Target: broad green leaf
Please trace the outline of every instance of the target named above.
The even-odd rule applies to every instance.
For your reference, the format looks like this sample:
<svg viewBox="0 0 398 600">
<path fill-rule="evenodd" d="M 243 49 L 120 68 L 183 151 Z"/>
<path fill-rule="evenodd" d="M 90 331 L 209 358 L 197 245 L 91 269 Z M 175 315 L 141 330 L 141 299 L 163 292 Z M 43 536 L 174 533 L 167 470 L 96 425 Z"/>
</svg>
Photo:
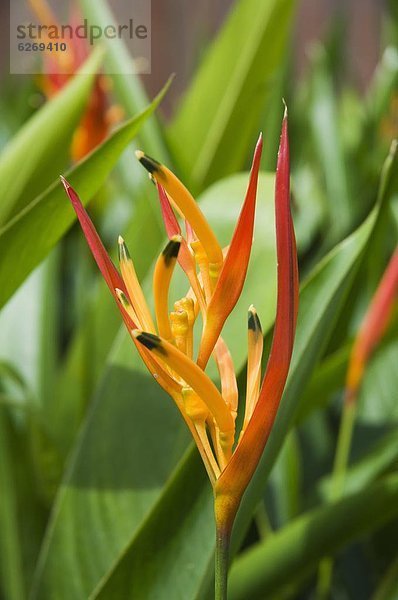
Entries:
<svg viewBox="0 0 398 600">
<path fill-rule="evenodd" d="M 79 73 L 51 100 L 47 102 L 36 114 L 32 116 L 5 148 L 0 158 L 0 227 L 6 223 L 41 192 L 46 189 L 55 178 L 69 163 L 69 149 L 73 134 L 88 100 L 93 83 L 102 58 L 102 52 L 96 51 L 82 67 Z"/>
<path fill-rule="evenodd" d="M 394 474 L 384 478 L 376 484 L 338 502 L 309 512 L 290 523 L 274 535 L 269 540 L 259 544 L 240 556 L 233 565 L 230 573 L 229 592 L 229 600 L 264 599 L 278 593 L 297 592 L 297 587 L 292 587 L 316 569 L 320 558 L 333 554 L 352 540 L 377 529 L 398 515 L 398 476 Z"/>
<path fill-rule="evenodd" d="M 57 180 L 42 194 L 35 199 L 0 231 L 0 280 L 2 284 L 0 292 L 0 307 L 4 304 L 34 267 L 44 258 L 74 220 L 73 211 L 65 198 L 65 192 Z M 103 184 L 120 155 L 134 137 L 141 126 L 156 108 L 168 89 L 168 83 L 147 109 L 121 126 L 100 146 L 83 161 L 66 173 L 66 176 L 73 186 L 78 189 L 84 203 L 88 202 Z"/>
<path fill-rule="evenodd" d="M 293 0 L 270 0 L 264 3 L 253 0 L 240 0 L 234 4 L 223 28 L 210 48 L 169 129 L 169 139 L 172 151 L 180 168 L 189 178 L 191 188 L 201 189 L 216 179 L 243 168 L 247 157 L 247 149 L 258 134 L 260 119 L 267 109 L 278 75 L 278 70 L 282 67 L 295 4 Z"/>
<path fill-rule="evenodd" d="M 133 543 L 123 555 L 108 585 L 100 585 L 91 597 L 104 600 L 112 598 L 141 598 L 150 599 L 172 598 L 184 600 L 190 596 L 191 582 L 197 571 L 205 571 L 208 566 L 207 561 L 213 550 L 213 540 L 208 535 L 208 524 L 213 518 L 213 500 L 210 486 L 196 451 L 191 451 L 179 467 L 151 513 L 151 518 L 144 522 Z M 182 512 L 190 515 L 185 528 L 180 526 Z M 161 561 L 155 558 L 159 549 L 159 539 L 164 547 Z M 186 536 L 190 529 L 190 544 L 186 543 Z"/>
<path fill-rule="evenodd" d="M 159 494 L 186 448 L 188 438 L 170 398 L 160 391 L 147 372 L 132 344 L 125 343 L 124 353 L 116 350 L 88 419 L 87 425 L 78 443 L 74 460 L 66 481 L 61 487 L 45 540 L 38 568 L 33 597 L 43 599 L 57 597 L 89 597 L 103 576 L 112 568 L 132 536 L 137 535 L 141 525 L 157 502 Z M 60 559 L 64 568 L 58 568 Z M 83 519 L 84 527 L 79 526 Z"/>
</svg>

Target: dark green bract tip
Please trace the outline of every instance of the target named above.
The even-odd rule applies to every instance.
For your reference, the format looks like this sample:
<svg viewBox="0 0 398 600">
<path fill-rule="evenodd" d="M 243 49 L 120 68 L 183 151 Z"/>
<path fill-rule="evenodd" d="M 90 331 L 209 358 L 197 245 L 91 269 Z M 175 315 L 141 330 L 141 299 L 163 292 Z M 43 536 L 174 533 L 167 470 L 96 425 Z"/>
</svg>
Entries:
<svg viewBox="0 0 398 600">
<path fill-rule="evenodd" d="M 178 255 L 181 243 L 180 240 L 172 239 L 171 239 L 164 249 L 162 253 L 166 266 L 169 266 L 173 259 L 176 259 Z"/>
<path fill-rule="evenodd" d="M 150 350 L 156 348 L 160 350 L 163 350 L 161 346 L 161 341 L 159 337 L 153 334 L 145 332 L 143 332 L 138 335 L 136 339 L 143 345 Z"/>
<path fill-rule="evenodd" d="M 248 328 L 257 333 L 261 332 L 261 324 L 258 316 L 256 312 L 252 310 L 249 310 L 248 317 Z"/>
<path fill-rule="evenodd" d="M 148 172 L 152 174 L 153 173 L 157 172 L 161 166 L 161 163 L 160 163 L 154 159 L 145 154 L 142 154 L 139 158 L 140 163 L 146 168 Z"/>
</svg>

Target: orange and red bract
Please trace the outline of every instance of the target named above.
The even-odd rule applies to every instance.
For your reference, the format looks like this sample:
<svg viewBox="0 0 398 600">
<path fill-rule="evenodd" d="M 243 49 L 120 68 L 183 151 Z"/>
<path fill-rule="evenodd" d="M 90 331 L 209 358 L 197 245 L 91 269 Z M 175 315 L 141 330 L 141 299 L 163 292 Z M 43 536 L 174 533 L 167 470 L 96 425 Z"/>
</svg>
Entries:
<svg viewBox="0 0 398 600">
<path fill-rule="evenodd" d="M 385 271 L 356 337 L 350 358 L 347 376 L 345 402 L 350 403 L 355 402 L 359 390 L 365 367 L 371 355 L 375 348 L 379 343 L 387 327 L 391 317 L 394 305 L 398 297 L 398 248 L 396 248 Z"/>
<path fill-rule="evenodd" d="M 76 162 L 83 158 L 105 139 L 112 125 L 120 119 L 121 109 L 109 106 L 107 86 L 109 81 L 100 73 L 96 78 L 89 98 L 87 107 L 74 134 L 71 147 L 71 157 Z M 66 52 L 54 49 L 55 43 L 49 38 L 41 40 L 47 45 L 52 43 L 53 51 L 44 51 L 43 73 L 39 78 L 39 85 L 46 98 L 50 99 L 62 89 L 77 72 L 89 55 L 90 48 L 86 39 L 75 36 L 67 41 Z M 56 16 L 52 12 L 45 0 L 29 0 L 29 4 L 41 23 L 59 27 Z M 75 9 L 70 16 L 70 25 L 75 28 L 81 23 L 80 13 Z"/>
<path fill-rule="evenodd" d="M 204 369 L 222 329 L 224 322 L 235 306 L 240 296 L 246 276 L 253 239 L 258 176 L 263 144 L 260 134 L 255 150 L 246 197 L 226 256 L 224 260 L 223 266 L 213 294 L 207 310 L 206 321 L 199 351 L 198 364 Z"/>
<path fill-rule="evenodd" d="M 293 349 L 298 309 L 298 269 L 295 237 L 290 208 L 290 169 L 287 118 L 286 113 L 283 122 L 277 166 L 275 189 L 275 213 L 277 252 L 277 310 L 271 350 L 259 397 L 252 416 L 235 452 L 225 470 L 216 483 L 216 494 L 220 499 L 220 511 L 230 511 L 230 518 L 233 519 L 239 501 L 251 478 L 260 459 L 274 423 L 288 374 Z"/>
<path fill-rule="evenodd" d="M 298 304 L 298 276 L 296 246 L 290 207 L 290 180 L 287 117 L 286 113 L 283 121 L 276 177 L 275 194 L 277 257 L 277 310 L 272 346 L 260 392 L 257 385 L 251 388 L 258 397 L 251 399 L 254 408 L 238 441 L 235 426 L 238 396 L 232 358 L 227 344 L 220 336 L 225 321 L 237 302 L 245 280 L 252 245 L 258 177 L 262 145 L 261 135 L 256 147 L 245 200 L 228 250 L 223 253 L 204 216 L 183 184 L 166 167 L 139 151 L 137 156 L 156 182 L 166 231 L 170 241 L 157 261 L 155 271 L 157 318 L 157 328 L 145 331 L 144 324 L 152 321 L 126 248 L 121 255 L 122 277 L 108 256 L 93 226 L 76 193 L 64 179 L 63 182 L 97 263 L 118 304 L 127 328 L 148 367 L 159 382 L 173 397 L 197 444 L 214 489 L 216 501 L 216 517 L 231 524 L 243 493 L 255 470 L 274 423 L 288 373 L 293 348 Z M 175 303 L 175 312 L 170 313 L 170 328 L 165 320 L 170 281 L 177 257 L 191 285 L 185 297 Z M 199 312 L 203 320 L 203 329 L 196 362 L 192 355 L 193 328 Z M 221 382 L 221 393 L 203 371 L 211 355 L 215 358 Z M 257 355 L 263 348 L 256 341 L 262 330 L 256 315 L 257 332 L 251 343 Z M 174 209 L 186 220 L 186 239 L 182 234 Z M 259 362 L 256 354 L 252 376 L 258 377 Z M 256 313 L 252 306 L 249 312 L 249 326 Z M 167 338 L 158 337 L 159 323 Z M 184 336 L 191 341 L 184 344 Z"/>
</svg>

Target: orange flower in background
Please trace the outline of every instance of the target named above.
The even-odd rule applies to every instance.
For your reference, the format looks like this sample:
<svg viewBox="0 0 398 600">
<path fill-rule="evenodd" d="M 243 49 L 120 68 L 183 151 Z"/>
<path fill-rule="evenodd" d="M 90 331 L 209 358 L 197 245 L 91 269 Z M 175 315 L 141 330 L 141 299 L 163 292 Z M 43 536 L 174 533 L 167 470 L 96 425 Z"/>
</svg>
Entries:
<svg viewBox="0 0 398 600">
<path fill-rule="evenodd" d="M 345 402 L 348 404 L 354 403 L 357 397 L 366 366 L 374 350 L 380 342 L 389 323 L 395 305 L 398 297 L 398 247 L 393 254 L 380 282 L 375 294 L 363 320 L 355 341 L 351 354 L 347 375 Z"/>
<path fill-rule="evenodd" d="M 121 107 L 115 105 L 111 106 L 109 102 L 110 80 L 103 75 L 98 75 L 95 80 L 86 110 L 74 134 L 71 149 L 71 154 L 73 161 L 77 162 L 89 153 L 107 137 L 111 126 L 120 121 L 123 116 L 123 111 Z M 67 40 L 66 52 L 58 50 L 47 51 L 44 53 L 43 74 L 39 79 L 39 85 L 46 98 L 50 99 L 62 89 L 74 75 L 89 56 L 89 45 L 86 39 L 75 37 Z M 57 18 L 45 0 L 27 0 L 32 10 L 42 24 L 59 26 Z M 71 26 L 77 26 L 80 21 L 80 15 L 76 9 L 71 15 L 70 22 Z M 43 37 L 42 41 L 47 44 L 54 41 Z"/>
<path fill-rule="evenodd" d="M 224 323 L 236 304 L 242 290 L 248 266 L 253 238 L 258 175 L 262 148 L 261 135 L 255 150 L 246 196 L 229 247 L 222 249 L 199 207 L 187 189 L 168 168 L 141 152 L 136 153 L 140 162 L 149 172 L 157 187 L 164 221 L 169 241 L 156 263 L 153 277 L 154 319 L 150 311 L 135 272 L 134 265 L 123 239 L 119 238 L 120 275 L 110 259 L 76 193 L 66 180 L 62 180 L 96 261 L 118 305 L 127 328 L 143 360 L 156 381 L 172 396 L 193 436 L 214 489 L 217 530 L 229 533 L 242 496 L 256 468 L 273 425 L 286 381 L 292 353 L 298 306 L 298 274 L 295 238 L 290 209 L 290 183 L 287 117 L 286 112 L 283 121 L 276 176 L 275 199 L 277 258 L 277 310 L 272 345 L 265 374 L 261 384 L 261 362 L 263 347 L 263 337 L 259 318 L 253 305 L 248 310 L 248 361 L 246 399 L 242 431 L 235 430 L 238 407 L 238 389 L 231 354 L 221 334 Z M 173 311 L 169 313 L 169 286 L 177 261 L 186 274 L 189 284 L 186 295 L 175 302 Z M 216 362 L 221 383 L 220 390 L 204 371 L 211 356 Z M 193 341 L 193 329 L 201 315 L 202 331 L 196 358 Z M 185 221 L 185 235 L 183 235 L 176 213 Z"/>
</svg>

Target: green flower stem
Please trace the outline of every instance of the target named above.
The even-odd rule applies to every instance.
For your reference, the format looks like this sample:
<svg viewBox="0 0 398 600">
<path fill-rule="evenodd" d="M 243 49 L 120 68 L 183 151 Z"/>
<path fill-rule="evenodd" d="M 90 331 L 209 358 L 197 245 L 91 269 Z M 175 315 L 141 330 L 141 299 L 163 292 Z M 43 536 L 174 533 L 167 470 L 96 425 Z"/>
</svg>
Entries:
<svg viewBox="0 0 398 600">
<path fill-rule="evenodd" d="M 344 491 L 344 484 L 348 465 L 356 414 L 356 402 L 344 402 L 338 437 L 331 482 L 331 488 L 329 498 L 330 501 L 334 502 L 340 499 Z M 317 593 L 317 597 L 320 599 L 328 598 L 330 590 L 333 572 L 333 559 L 329 557 L 321 561 L 318 574 Z"/>
<path fill-rule="evenodd" d="M 227 600 L 228 563 L 229 559 L 230 532 L 231 531 L 224 527 L 216 527 L 216 540 L 215 563 L 215 600 Z"/>
<path fill-rule="evenodd" d="M 331 501 L 339 499 L 343 495 L 345 478 L 348 465 L 352 439 L 356 415 L 356 403 L 354 402 L 344 404 L 338 437 L 332 476 L 330 497 Z"/>
<path fill-rule="evenodd" d="M 217 488 L 217 481 L 214 491 L 214 510 L 216 529 L 215 571 L 215 600 L 227 600 L 227 588 L 230 544 L 232 528 L 240 501 L 240 495 L 233 492 L 223 492 Z"/>
</svg>

